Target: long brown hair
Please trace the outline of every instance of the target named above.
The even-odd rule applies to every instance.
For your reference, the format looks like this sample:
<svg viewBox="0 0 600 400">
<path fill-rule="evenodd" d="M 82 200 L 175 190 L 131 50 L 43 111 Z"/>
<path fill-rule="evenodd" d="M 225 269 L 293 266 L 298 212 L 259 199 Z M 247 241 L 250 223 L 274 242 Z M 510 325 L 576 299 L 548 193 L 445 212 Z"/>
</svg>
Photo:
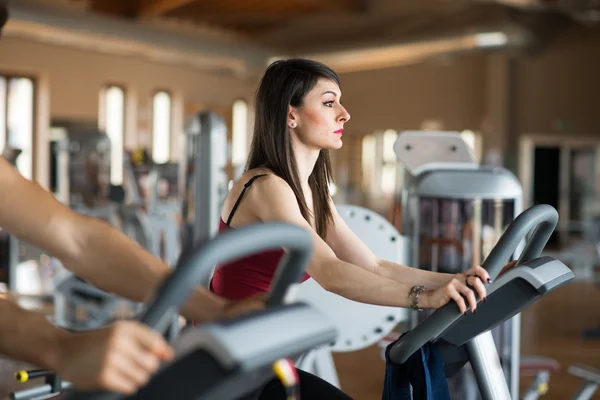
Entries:
<svg viewBox="0 0 600 400">
<path fill-rule="evenodd" d="M 0 0 L 0 36 L 2 36 L 2 29 L 3 27 L 6 23 L 9 17 L 7 0 Z"/>
<path fill-rule="evenodd" d="M 310 212 L 304 197 L 294 155 L 287 121 L 289 106 L 298 107 L 302 106 L 305 97 L 315 86 L 321 77 L 339 83 L 339 77 L 332 69 L 318 62 L 302 59 L 290 59 L 273 62 L 267 69 L 258 88 L 255 104 L 255 123 L 249 157 L 246 166 L 246 170 L 261 167 L 269 168 L 273 173 L 286 181 L 293 190 L 303 217 L 310 222 L 309 218 Z M 328 225 L 333 222 L 329 191 L 329 183 L 333 180 L 329 151 L 322 148 L 309 179 L 309 185 L 312 192 L 316 230 L 319 236 L 325 240 Z"/>
</svg>

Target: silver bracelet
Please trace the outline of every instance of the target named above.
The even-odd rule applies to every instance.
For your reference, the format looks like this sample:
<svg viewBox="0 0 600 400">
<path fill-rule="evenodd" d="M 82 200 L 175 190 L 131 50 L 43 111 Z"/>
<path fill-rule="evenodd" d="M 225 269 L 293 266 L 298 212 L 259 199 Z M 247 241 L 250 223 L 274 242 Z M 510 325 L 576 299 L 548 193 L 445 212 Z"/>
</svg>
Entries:
<svg viewBox="0 0 600 400">
<path fill-rule="evenodd" d="M 409 299 L 409 307 L 414 310 L 419 311 L 423 311 L 423 309 L 419 308 L 418 299 L 419 301 L 419 295 L 426 290 L 426 287 L 421 285 L 416 285 L 411 288 L 408 295 Z"/>
</svg>

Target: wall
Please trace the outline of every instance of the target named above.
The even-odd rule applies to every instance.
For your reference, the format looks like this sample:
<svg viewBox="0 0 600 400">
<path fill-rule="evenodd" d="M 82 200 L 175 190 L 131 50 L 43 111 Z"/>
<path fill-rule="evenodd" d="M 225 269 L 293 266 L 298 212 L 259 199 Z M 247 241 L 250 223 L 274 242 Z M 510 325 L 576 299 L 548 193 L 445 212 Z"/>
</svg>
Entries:
<svg viewBox="0 0 600 400">
<path fill-rule="evenodd" d="M 483 139 L 483 162 L 500 163 L 518 173 L 519 141 L 522 135 L 534 133 L 556 135 L 596 137 L 600 144 L 600 119 L 597 114 L 600 101 L 600 28 L 573 28 L 564 32 L 538 52 L 517 57 L 501 52 L 475 55 L 471 54 L 449 60 L 446 65 L 430 62 L 418 65 L 377 71 L 343 74 L 341 78 L 344 103 L 353 117 L 345 131 L 359 136 L 385 129 L 418 129 L 424 120 L 440 120 L 444 129 L 453 130 L 471 129 L 481 132 Z M 340 186 L 359 187 L 361 178 L 360 169 L 361 156 L 359 152 L 353 155 L 345 154 L 340 158 L 343 172 L 347 172 L 347 165 L 356 165 L 355 174 L 336 174 Z"/>
<path fill-rule="evenodd" d="M 152 91 L 165 88 L 182 94 L 187 101 L 225 105 L 231 104 L 236 97 L 251 94 L 254 82 L 246 82 L 230 77 L 197 71 L 190 68 L 159 64 L 136 58 L 88 52 L 13 38 L 3 38 L 0 42 L 0 68 L 11 71 L 26 71 L 48 75 L 51 84 L 51 111 L 53 116 L 62 117 L 97 118 L 98 108 L 98 95 L 87 96 L 88 92 L 96 94 L 101 87 L 108 83 L 122 84 L 140 96 L 140 105 L 147 106 Z"/>
<path fill-rule="evenodd" d="M 556 121 L 564 118 L 566 131 L 578 134 L 600 136 L 600 119 L 598 115 L 600 100 L 600 28 L 595 29 L 582 29 L 568 32 L 540 54 L 520 58 L 516 66 L 516 71 L 517 131 L 523 133 L 547 133 L 557 130 Z"/>
<path fill-rule="evenodd" d="M 362 134 L 369 133 L 377 129 L 418 129 L 424 120 L 434 118 L 443 121 L 446 129 L 475 129 L 479 127 L 484 113 L 485 105 L 483 101 L 485 86 L 485 57 L 481 55 L 467 55 L 462 57 L 458 57 L 443 64 L 439 62 L 431 62 L 406 67 L 342 74 L 341 79 L 344 104 L 353 118 L 346 127 L 350 131 Z"/>
<path fill-rule="evenodd" d="M 32 75 L 39 80 L 38 102 L 47 103 L 48 112 L 37 115 L 38 127 L 36 134 L 37 176 L 45 176 L 44 169 L 47 164 L 47 143 L 49 118 L 98 119 L 100 89 L 109 83 L 123 85 L 129 94 L 127 107 L 125 141 L 126 146 L 131 147 L 141 143 L 151 143 L 151 134 L 148 130 L 152 95 L 155 90 L 166 89 L 172 92 L 174 112 L 173 132 L 180 132 L 183 126 L 183 114 L 186 102 L 224 108 L 230 107 L 236 98 L 252 99 L 255 83 L 240 80 L 233 77 L 203 72 L 189 68 L 163 65 L 136 58 L 82 51 L 70 48 L 37 43 L 32 41 L 9 37 L 0 40 L 0 70 L 7 73 Z M 171 146 L 174 157 L 180 150 L 175 137 Z"/>
<path fill-rule="evenodd" d="M 495 119 L 510 117 L 506 106 L 514 107 L 516 120 L 514 126 L 517 133 L 548 132 L 556 130 L 556 119 L 564 119 L 575 133 L 597 134 L 600 130 L 600 120 L 597 116 L 597 106 L 600 102 L 600 80 L 597 75 L 600 69 L 600 29 L 580 28 L 564 32 L 556 41 L 550 43 L 537 54 L 519 56 L 509 69 L 510 57 L 501 53 L 464 55 L 450 60 L 445 64 L 431 62 L 398 68 L 342 74 L 341 78 L 344 104 L 352 115 L 352 120 L 347 126 L 349 133 L 366 134 L 378 129 L 417 129 L 425 119 L 437 119 L 443 121 L 445 129 L 456 130 L 484 128 L 496 113 Z M 500 129 L 490 130 L 490 134 L 503 136 L 510 127 L 499 123 Z M 495 137 L 489 139 L 503 147 L 504 141 L 500 138 Z M 512 79 L 514 93 L 507 93 Z"/>
<path fill-rule="evenodd" d="M 596 110 L 600 94 L 600 51 L 600 28 L 571 30 L 537 54 L 524 56 L 513 62 L 504 54 L 468 54 L 447 59 L 443 62 L 431 62 L 398 68 L 341 74 L 344 104 L 352 115 L 344 134 L 358 137 L 383 129 L 419 129 L 423 121 L 429 119 L 440 120 L 449 130 L 480 129 L 484 136 L 484 153 L 493 148 L 505 153 L 521 133 L 550 133 L 561 129 L 571 133 L 586 135 L 600 135 L 600 122 Z M 107 83 L 124 84 L 130 94 L 126 140 L 128 146 L 150 142 L 150 96 L 155 89 L 168 89 L 173 93 L 174 113 L 174 133 L 181 130 L 184 112 L 206 105 L 220 110 L 229 110 L 235 98 L 252 99 L 257 83 L 182 67 L 168 66 L 129 57 L 100 54 L 13 38 L 3 38 L 0 42 L 0 70 L 34 75 L 40 79 L 37 148 L 38 158 L 36 168 L 38 172 L 46 167 L 45 131 L 49 117 L 97 119 L 100 88 Z M 361 158 L 359 153 L 339 158 L 354 163 L 350 179 L 358 184 Z M 180 153 L 175 141 L 172 146 L 172 155 Z"/>
</svg>

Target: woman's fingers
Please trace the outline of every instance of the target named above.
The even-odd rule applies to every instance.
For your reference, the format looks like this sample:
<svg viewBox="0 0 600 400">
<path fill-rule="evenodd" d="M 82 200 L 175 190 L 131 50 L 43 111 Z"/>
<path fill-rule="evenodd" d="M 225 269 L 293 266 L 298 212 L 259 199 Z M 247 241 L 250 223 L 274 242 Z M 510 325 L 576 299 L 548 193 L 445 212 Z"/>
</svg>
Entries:
<svg viewBox="0 0 600 400">
<path fill-rule="evenodd" d="M 467 306 L 465 302 L 465 298 L 461 295 L 460 291 L 457 289 L 456 285 L 449 285 L 448 289 L 448 293 L 447 293 L 452 300 L 456 303 L 459 309 L 462 314 L 466 314 L 467 308 Z"/>
<path fill-rule="evenodd" d="M 466 285 L 459 283 L 456 288 L 459 293 L 465 298 L 470 309 L 474 314 L 476 311 L 477 306 L 477 302 L 474 291 Z"/>
<path fill-rule="evenodd" d="M 476 292 L 478 296 L 481 300 L 485 301 L 487 295 L 487 291 L 485 286 L 479 277 L 473 276 L 468 276 L 466 280 L 467 286 L 468 286 Z"/>
<path fill-rule="evenodd" d="M 483 267 L 479 266 L 474 266 L 467 272 L 467 276 L 472 275 L 479 277 L 483 282 L 487 283 L 491 283 L 491 279 L 489 274 Z"/>
</svg>

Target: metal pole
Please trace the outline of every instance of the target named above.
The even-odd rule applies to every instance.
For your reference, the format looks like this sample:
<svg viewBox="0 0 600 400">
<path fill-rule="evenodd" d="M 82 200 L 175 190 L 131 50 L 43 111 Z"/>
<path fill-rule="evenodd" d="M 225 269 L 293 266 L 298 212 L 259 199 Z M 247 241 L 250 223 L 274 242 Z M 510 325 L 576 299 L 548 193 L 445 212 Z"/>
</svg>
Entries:
<svg viewBox="0 0 600 400">
<path fill-rule="evenodd" d="M 511 400 L 510 393 L 491 332 L 487 331 L 471 340 L 465 344 L 465 348 L 480 390 L 481 395 L 483 400 Z"/>
<path fill-rule="evenodd" d="M 583 384 L 578 391 L 573 397 L 572 399 L 575 400 L 587 400 L 591 399 L 598 387 L 598 384 L 589 382 L 584 384 Z"/>
</svg>

